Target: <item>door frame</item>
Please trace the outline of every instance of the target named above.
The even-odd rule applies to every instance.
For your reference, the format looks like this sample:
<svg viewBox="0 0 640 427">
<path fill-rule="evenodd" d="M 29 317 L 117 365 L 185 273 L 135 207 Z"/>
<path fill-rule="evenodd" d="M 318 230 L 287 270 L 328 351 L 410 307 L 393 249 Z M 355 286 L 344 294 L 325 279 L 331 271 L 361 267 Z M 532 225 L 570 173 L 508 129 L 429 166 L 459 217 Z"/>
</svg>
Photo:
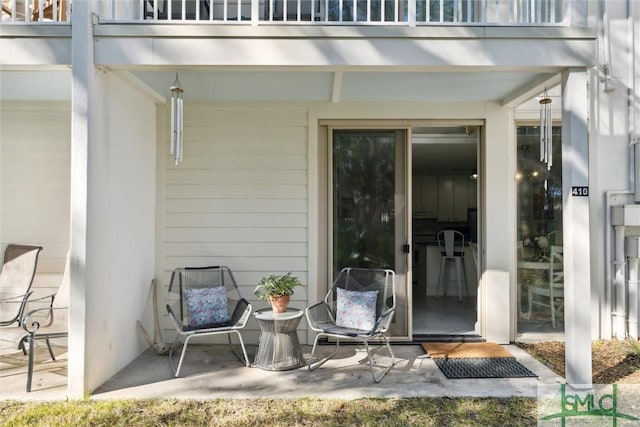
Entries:
<svg viewBox="0 0 640 427">
<path fill-rule="evenodd" d="M 331 261 L 329 249 L 331 243 L 329 236 L 331 232 L 330 215 L 331 186 L 330 179 L 332 172 L 330 168 L 331 143 L 333 130 L 339 129 L 386 130 L 401 130 L 406 132 L 405 182 L 406 202 L 405 208 L 407 243 L 411 245 L 412 227 L 412 175 L 408 165 L 412 165 L 411 148 L 411 138 L 412 128 L 418 126 L 449 126 L 472 125 L 481 127 L 478 140 L 477 169 L 478 175 L 477 198 L 478 220 L 478 277 L 477 318 L 479 335 L 484 336 L 482 301 L 484 297 L 483 274 L 485 237 L 484 194 L 485 188 L 483 171 L 484 167 L 486 119 L 414 119 L 410 120 L 368 119 L 319 119 L 315 128 L 317 136 L 316 144 L 310 144 L 311 156 L 315 152 L 317 162 L 314 170 L 309 172 L 316 174 L 317 178 L 315 210 L 317 249 L 314 257 L 317 262 L 313 267 L 318 285 L 310 288 L 309 301 L 313 303 L 323 299 L 332 280 L 331 273 Z M 406 255 L 406 315 L 407 335 L 389 337 L 395 341 L 413 341 L 412 313 L 413 305 L 412 284 L 411 254 Z M 308 337 L 314 337 L 311 332 Z"/>
</svg>

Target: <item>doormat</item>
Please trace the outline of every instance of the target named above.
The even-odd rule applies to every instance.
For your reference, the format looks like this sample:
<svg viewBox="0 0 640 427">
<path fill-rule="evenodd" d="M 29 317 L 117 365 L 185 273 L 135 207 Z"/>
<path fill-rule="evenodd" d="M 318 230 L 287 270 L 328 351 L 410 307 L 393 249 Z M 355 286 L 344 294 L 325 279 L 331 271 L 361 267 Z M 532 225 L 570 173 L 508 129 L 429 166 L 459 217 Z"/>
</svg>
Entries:
<svg viewBox="0 0 640 427">
<path fill-rule="evenodd" d="M 491 342 L 425 342 L 420 344 L 432 359 L 443 358 L 447 359 L 452 358 L 506 358 L 513 357 L 510 353 L 498 344 Z"/>
<path fill-rule="evenodd" d="M 497 357 L 475 358 L 467 357 L 469 358 L 435 358 L 433 359 L 439 368 L 448 379 L 488 378 L 507 378 L 530 377 L 537 377 L 534 373 L 520 363 L 513 357 Z"/>
</svg>

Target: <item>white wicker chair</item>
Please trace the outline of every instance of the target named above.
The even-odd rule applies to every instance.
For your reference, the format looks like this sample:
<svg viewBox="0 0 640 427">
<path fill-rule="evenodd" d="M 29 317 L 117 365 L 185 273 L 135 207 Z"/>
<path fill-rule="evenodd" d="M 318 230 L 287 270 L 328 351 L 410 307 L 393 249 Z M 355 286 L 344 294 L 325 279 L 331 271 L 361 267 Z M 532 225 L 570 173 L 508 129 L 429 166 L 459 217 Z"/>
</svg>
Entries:
<svg viewBox="0 0 640 427">
<path fill-rule="evenodd" d="M 561 246 L 552 246 L 550 251 L 549 268 L 549 276 L 545 286 L 531 286 L 528 290 L 528 315 L 531 320 L 533 305 L 545 307 L 549 309 L 553 328 L 556 328 L 556 318 L 561 315 L 563 311 L 564 291 L 564 277 L 562 264 L 563 262 L 563 250 Z"/>
</svg>

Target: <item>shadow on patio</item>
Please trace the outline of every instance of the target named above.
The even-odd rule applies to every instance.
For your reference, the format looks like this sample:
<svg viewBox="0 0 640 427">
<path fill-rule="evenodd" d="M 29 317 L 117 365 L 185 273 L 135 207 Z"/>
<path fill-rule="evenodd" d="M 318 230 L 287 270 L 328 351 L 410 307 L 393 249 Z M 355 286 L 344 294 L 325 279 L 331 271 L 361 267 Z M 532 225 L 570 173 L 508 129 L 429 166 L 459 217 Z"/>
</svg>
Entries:
<svg viewBox="0 0 640 427">
<path fill-rule="evenodd" d="M 227 345 L 214 346 L 194 345 L 187 354 L 181 378 L 173 377 L 167 356 L 160 356 L 148 350 L 91 394 L 93 399 L 132 398 L 183 398 L 202 399 L 225 398 L 276 398 L 321 397 L 352 399 L 366 397 L 379 397 L 383 398 L 448 396 L 453 397 L 498 397 L 521 396 L 536 397 L 537 385 L 558 383 L 564 381 L 515 345 L 505 346 L 520 362 L 536 374 L 538 378 L 467 379 L 448 380 L 419 345 L 395 345 L 396 365 L 379 384 L 374 383 L 366 362 L 366 351 L 359 345 L 343 345 L 337 355 L 316 371 L 309 372 L 306 366 L 295 370 L 274 372 L 245 367 L 230 351 Z M 23 400 L 57 400 L 66 398 L 66 354 L 62 353 L 58 362 L 40 362 L 34 375 L 34 384 L 32 393 L 25 392 L 26 372 L 26 358 L 20 353 L 0 355 L 0 398 Z M 329 354 L 331 347 L 323 346 L 319 348 L 320 355 Z M 302 346 L 305 359 L 310 354 L 310 346 Z M 249 346 L 250 358 L 255 354 L 255 346 Z M 47 360 L 45 353 L 38 355 L 37 360 Z"/>
</svg>

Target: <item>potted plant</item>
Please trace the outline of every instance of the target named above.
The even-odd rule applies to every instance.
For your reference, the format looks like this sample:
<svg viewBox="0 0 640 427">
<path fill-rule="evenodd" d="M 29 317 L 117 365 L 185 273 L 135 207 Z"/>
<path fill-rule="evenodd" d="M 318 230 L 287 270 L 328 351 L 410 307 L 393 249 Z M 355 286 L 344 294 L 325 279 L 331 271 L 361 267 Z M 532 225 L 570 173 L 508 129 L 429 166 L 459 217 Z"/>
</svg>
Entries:
<svg viewBox="0 0 640 427">
<path fill-rule="evenodd" d="M 293 294 L 293 288 L 302 284 L 298 278 L 294 276 L 290 272 L 286 274 L 278 276 L 273 274 L 268 276 L 263 277 L 259 284 L 255 288 L 254 292 L 260 300 L 267 300 L 271 303 L 274 313 L 280 313 L 285 312 L 290 299 L 291 294 Z"/>
</svg>

